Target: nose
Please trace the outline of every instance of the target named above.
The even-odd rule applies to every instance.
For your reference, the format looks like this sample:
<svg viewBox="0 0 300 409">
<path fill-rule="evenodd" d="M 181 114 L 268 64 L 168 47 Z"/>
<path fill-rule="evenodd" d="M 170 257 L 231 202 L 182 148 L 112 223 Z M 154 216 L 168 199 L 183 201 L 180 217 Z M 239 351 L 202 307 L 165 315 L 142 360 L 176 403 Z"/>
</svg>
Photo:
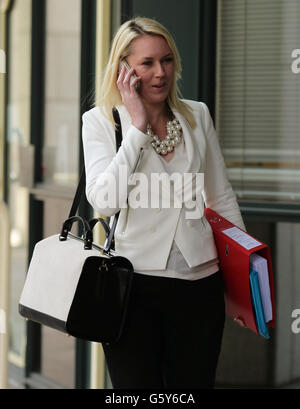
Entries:
<svg viewBox="0 0 300 409">
<path fill-rule="evenodd" d="M 158 62 L 155 67 L 155 76 L 158 77 L 163 77 L 165 75 L 165 71 L 164 67 L 162 63 Z"/>
</svg>

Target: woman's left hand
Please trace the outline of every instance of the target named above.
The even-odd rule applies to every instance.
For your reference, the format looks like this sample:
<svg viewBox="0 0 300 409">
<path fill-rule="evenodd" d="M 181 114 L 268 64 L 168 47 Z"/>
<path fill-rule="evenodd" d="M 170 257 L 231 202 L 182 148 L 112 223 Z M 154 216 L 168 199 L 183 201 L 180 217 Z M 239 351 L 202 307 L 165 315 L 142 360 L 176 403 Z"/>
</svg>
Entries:
<svg viewBox="0 0 300 409">
<path fill-rule="evenodd" d="M 240 326 L 245 328 L 246 326 L 242 318 L 238 317 L 236 317 L 235 319 L 234 317 L 234 322 L 235 322 L 240 325 Z"/>
</svg>

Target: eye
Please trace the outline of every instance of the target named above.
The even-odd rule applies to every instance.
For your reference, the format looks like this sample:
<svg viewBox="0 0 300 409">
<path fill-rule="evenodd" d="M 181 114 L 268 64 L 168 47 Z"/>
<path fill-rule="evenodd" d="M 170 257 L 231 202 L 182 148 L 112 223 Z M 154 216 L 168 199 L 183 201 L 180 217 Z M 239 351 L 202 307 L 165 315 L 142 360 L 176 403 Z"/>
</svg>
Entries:
<svg viewBox="0 0 300 409">
<path fill-rule="evenodd" d="M 163 61 L 168 63 L 173 61 L 173 57 L 168 57 L 163 60 Z"/>
<path fill-rule="evenodd" d="M 141 64 L 143 65 L 150 66 L 152 63 L 152 61 L 145 61 Z"/>
</svg>

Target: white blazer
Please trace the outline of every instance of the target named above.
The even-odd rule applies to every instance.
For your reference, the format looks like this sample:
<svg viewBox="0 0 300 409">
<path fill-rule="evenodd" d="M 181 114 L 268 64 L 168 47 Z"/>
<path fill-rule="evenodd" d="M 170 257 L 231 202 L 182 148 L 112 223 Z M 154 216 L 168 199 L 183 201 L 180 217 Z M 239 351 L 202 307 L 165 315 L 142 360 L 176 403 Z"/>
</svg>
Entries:
<svg viewBox="0 0 300 409">
<path fill-rule="evenodd" d="M 117 107 L 120 115 L 123 134 L 122 145 L 116 155 L 115 132 L 112 123 L 101 114 L 99 107 L 95 107 L 83 114 L 83 143 L 86 173 L 86 196 L 93 208 L 105 216 L 112 216 L 121 209 L 115 233 L 115 248 L 118 254 L 129 259 L 136 270 L 160 270 L 165 269 L 174 238 L 176 243 L 191 268 L 217 257 L 217 253 L 211 228 L 204 216 L 199 219 L 186 219 L 185 202 L 182 208 L 151 208 L 134 208 L 127 205 L 127 197 L 132 187 L 130 176 L 135 172 L 143 173 L 150 180 L 152 172 L 165 172 L 163 164 L 151 145 L 150 138 L 132 125 L 130 115 L 123 105 Z M 212 120 L 207 107 L 204 103 L 184 100 L 193 110 L 197 126 L 192 130 L 184 117 L 176 111 L 172 112 L 181 124 L 188 161 L 187 173 L 204 173 L 204 186 L 195 184 L 193 198 L 201 210 L 203 198 L 206 205 L 241 228 L 245 229 L 236 198 L 227 177 L 225 165 Z M 103 189 L 106 182 L 112 175 L 117 184 L 109 183 L 110 194 L 117 190 L 121 193 L 116 195 L 116 204 L 109 208 L 103 206 Z M 128 170 L 126 174 L 119 172 L 121 165 Z M 202 194 L 199 199 L 199 188 Z"/>
</svg>

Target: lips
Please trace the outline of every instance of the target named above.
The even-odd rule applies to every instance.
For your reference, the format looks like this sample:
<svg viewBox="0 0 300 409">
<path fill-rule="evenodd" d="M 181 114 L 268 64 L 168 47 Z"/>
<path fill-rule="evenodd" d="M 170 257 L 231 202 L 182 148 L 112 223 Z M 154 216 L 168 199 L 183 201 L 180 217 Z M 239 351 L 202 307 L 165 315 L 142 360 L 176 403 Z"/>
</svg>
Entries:
<svg viewBox="0 0 300 409">
<path fill-rule="evenodd" d="M 152 86 L 155 88 L 160 89 L 166 86 L 168 84 L 164 83 L 160 83 L 162 84 L 156 84 Z"/>
<path fill-rule="evenodd" d="M 164 82 L 160 83 L 162 84 L 156 84 L 152 86 L 156 88 L 161 88 L 165 86 L 166 85 L 168 85 Z"/>
</svg>

